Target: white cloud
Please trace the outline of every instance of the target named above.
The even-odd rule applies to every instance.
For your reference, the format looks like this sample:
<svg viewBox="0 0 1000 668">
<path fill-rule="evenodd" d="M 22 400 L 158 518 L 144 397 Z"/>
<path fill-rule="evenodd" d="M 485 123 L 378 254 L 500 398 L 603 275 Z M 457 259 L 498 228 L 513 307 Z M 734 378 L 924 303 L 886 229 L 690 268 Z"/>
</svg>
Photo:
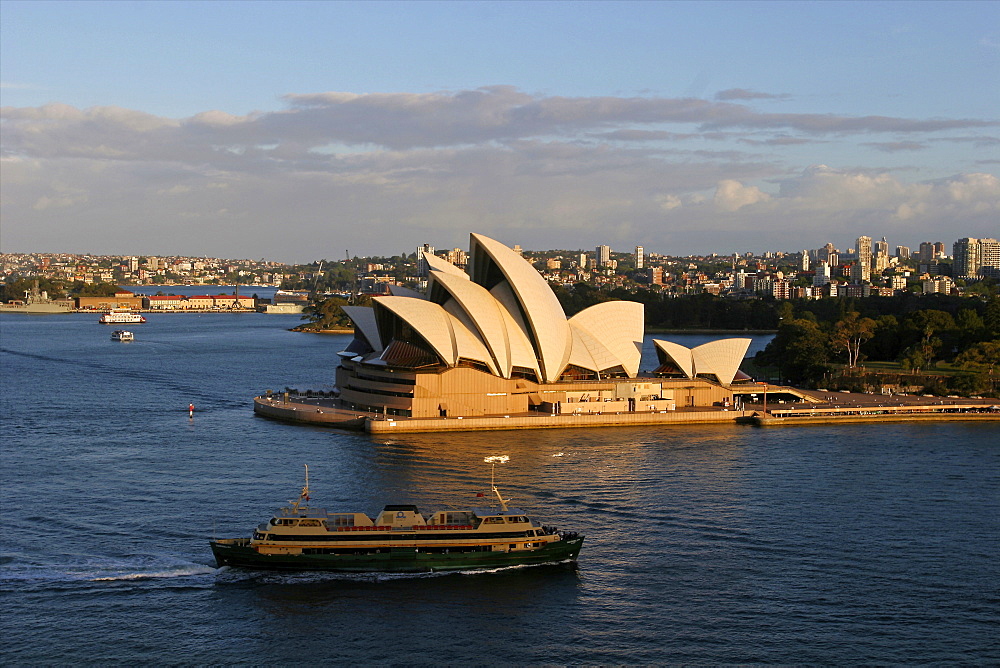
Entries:
<svg viewBox="0 0 1000 668">
<path fill-rule="evenodd" d="M 714 197 L 714 204 L 723 211 L 732 212 L 756 203 L 769 201 L 772 197 L 754 186 L 746 186 L 735 180 L 725 180 L 719 182 Z"/>
<path fill-rule="evenodd" d="M 285 111 L 241 116 L 210 110 L 180 121 L 115 107 L 79 109 L 60 104 L 2 110 L 4 249 L 66 249 L 131 243 L 130 252 L 232 253 L 234 244 L 254 245 L 240 255 L 294 254 L 295 259 L 314 259 L 325 242 L 348 243 L 355 252 L 395 252 L 418 242 L 463 246 L 466 232 L 475 230 L 525 245 L 555 247 L 571 238 L 582 246 L 616 242 L 688 252 L 721 251 L 720 242 L 810 248 L 835 233 L 850 237 L 898 224 L 914 235 L 947 225 L 963 236 L 988 236 L 995 227 L 998 197 L 997 177 L 986 173 L 962 174 L 944 179 L 907 182 L 883 168 L 801 167 L 796 154 L 838 151 L 858 154 L 859 140 L 891 152 L 921 148 L 921 157 L 942 147 L 987 155 L 996 138 L 968 133 L 934 137 L 937 130 L 998 125 L 990 120 L 855 118 L 823 114 L 761 114 L 739 104 L 668 98 L 561 98 L 530 95 L 510 87 L 427 94 L 372 94 L 330 93 L 288 96 Z M 887 128 L 893 133 L 882 142 L 876 131 Z M 760 189 L 769 181 L 777 186 L 773 193 Z"/>
</svg>

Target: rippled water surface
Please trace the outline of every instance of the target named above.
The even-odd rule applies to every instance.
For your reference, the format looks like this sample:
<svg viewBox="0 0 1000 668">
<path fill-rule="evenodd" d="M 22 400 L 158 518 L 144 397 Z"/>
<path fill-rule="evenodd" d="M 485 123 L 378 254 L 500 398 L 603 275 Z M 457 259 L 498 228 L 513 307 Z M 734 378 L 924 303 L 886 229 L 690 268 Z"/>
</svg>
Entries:
<svg viewBox="0 0 1000 668">
<path fill-rule="evenodd" d="M 729 426 L 411 435 L 387 439 L 254 418 L 249 398 L 267 388 L 330 389 L 336 355 L 346 338 L 289 333 L 297 316 L 152 314 L 131 343 L 114 343 L 95 317 L 0 315 L 3 433 L 0 490 L 4 528 L 0 545 L 0 662 L 7 664 L 123 663 L 286 664 L 298 662 L 438 664 L 835 663 L 995 663 L 1000 661 L 1000 428 L 964 423 L 823 426 L 761 429 Z M 309 463 L 314 501 L 331 509 L 377 512 L 385 502 L 416 502 L 423 511 L 473 504 L 490 479 L 483 456 L 510 454 L 497 476 L 502 490 L 543 521 L 587 534 L 579 565 L 426 576 L 360 576 L 261 574 L 214 568 L 207 539 L 247 534 L 301 487 L 302 464 Z M 185 410 L 190 401 L 198 408 L 192 421 Z M 704 340 L 663 336 L 691 345 Z"/>
</svg>

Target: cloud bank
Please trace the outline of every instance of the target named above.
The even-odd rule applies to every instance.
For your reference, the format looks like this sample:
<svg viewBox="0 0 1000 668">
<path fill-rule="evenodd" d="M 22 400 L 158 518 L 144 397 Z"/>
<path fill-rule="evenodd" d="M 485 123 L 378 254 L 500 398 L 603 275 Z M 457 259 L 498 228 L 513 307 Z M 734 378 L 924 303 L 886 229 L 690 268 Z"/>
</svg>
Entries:
<svg viewBox="0 0 1000 668">
<path fill-rule="evenodd" d="M 504 86 L 432 94 L 334 92 L 285 96 L 283 111 L 237 115 L 210 110 L 180 120 L 114 107 L 79 109 L 59 104 L 1 110 L 3 251 L 52 250 L 137 253 L 191 253 L 301 261 L 343 255 L 344 247 L 358 254 L 396 254 L 423 242 L 464 247 L 469 230 L 531 248 L 579 248 L 607 242 L 624 250 L 637 243 L 659 252 L 683 253 L 816 247 L 836 236 L 893 234 L 900 243 L 994 234 L 1000 217 L 1000 185 L 995 175 L 981 171 L 997 141 L 998 121 L 989 119 L 913 119 L 816 113 L 766 113 L 733 101 L 775 100 L 787 97 L 732 88 L 714 99 L 631 97 L 573 98 L 537 95 Z M 968 151 L 967 164 L 979 169 L 919 180 L 904 180 L 896 171 L 862 163 L 861 155 L 929 156 L 936 151 Z M 859 156 L 852 166 L 833 168 L 821 165 L 827 152 Z"/>
</svg>

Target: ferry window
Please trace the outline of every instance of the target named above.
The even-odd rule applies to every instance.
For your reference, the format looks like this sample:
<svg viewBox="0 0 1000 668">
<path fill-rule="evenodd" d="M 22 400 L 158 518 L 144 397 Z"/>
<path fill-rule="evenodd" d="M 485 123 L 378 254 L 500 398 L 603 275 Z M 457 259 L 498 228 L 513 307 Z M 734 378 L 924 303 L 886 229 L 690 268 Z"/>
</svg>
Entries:
<svg viewBox="0 0 1000 668">
<path fill-rule="evenodd" d="M 491 524 L 503 524 L 505 520 L 501 517 L 488 517 L 484 519 L 484 523 Z"/>
<path fill-rule="evenodd" d="M 354 519 L 352 515 L 340 515 L 332 517 L 332 524 L 335 526 L 354 526 Z"/>
<path fill-rule="evenodd" d="M 320 526 L 319 520 L 312 520 L 306 519 L 308 520 L 301 520 L 300 523 L 301 526 Z"/>
</svg>

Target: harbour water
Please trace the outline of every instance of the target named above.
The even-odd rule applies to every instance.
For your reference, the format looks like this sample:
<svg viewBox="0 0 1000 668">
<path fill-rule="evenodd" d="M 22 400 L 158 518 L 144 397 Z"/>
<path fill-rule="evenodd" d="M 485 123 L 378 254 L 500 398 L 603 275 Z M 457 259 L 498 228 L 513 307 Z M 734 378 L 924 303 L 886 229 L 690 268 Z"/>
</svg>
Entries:
<svg viewBox="0 0 1000 668">
<path fill-rule="evenodd" d="M 250 314 L 150 314 L 131 343 L 115 343 L 94 315 L 27 316 L 3 314 L 0 318 L 2 449 L 0 453 L 0 634 L 0 663 L 7 665 L 82 664 L 408 664 L 931 663 L 996 664 L 1000 658 L 1000 432 L 995 425 L 959 423 L 818 426 L 765 429 L 735 426 L 404 435 L 385 440 L 331 429 L 289 425 L 254 417 L 249 398 L 266 389 L 330 389 L 337 355 L 347 338 L 287 332 L 299 317 Z M 588 535 L 578 565 L 407 577 L 251 573 L 213 567 L 207 539 L 246 535 L 301 487 L 303 464 L 309 464 L 313 499 L 319 506 L 376 513 L 384 503 L 417 503 L 423 511 L 473 504 L 490 479 L 484 456 L 509 454 L 497 475 L 502 491 L 547 523 Z M 692 346 L 707 337 L 662 336 Z"/>
</svg>

